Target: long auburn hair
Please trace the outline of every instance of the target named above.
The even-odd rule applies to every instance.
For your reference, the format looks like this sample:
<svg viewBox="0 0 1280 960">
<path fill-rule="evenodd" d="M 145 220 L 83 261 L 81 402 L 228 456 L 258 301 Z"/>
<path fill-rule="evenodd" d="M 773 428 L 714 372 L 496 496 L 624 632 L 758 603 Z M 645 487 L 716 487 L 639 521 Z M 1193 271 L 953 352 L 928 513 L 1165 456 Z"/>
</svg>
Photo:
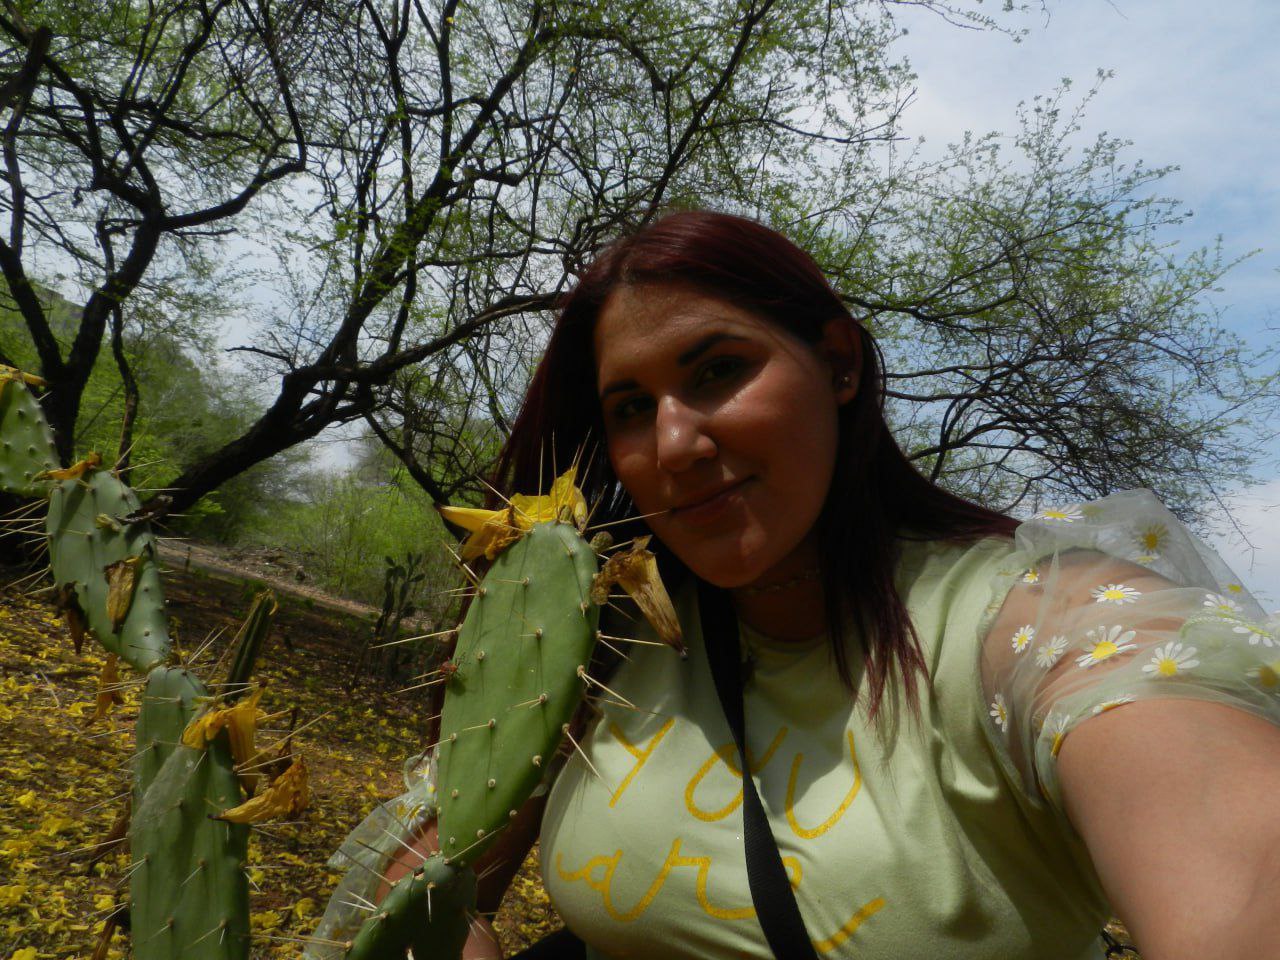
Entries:
<svg viewBox="0 0 1280 960">
<path fill-rule="evenodd" d="M 548 489 L 553 471 L 580 456 L 578 484 L 594 508 L 593 523 L 615 523 L 619 541 L 645 531 L 642 521 L 624 522 L 636 512 L 603 451 L 604 425 L 597 393 L 593 341 L 594 324 L 608 297 L 620 286 L 678 283 L 721 298 L 777 324 L 808 343 L 817 343 L 828 320 L 853 317 L 812 257 L 776 231 L 750 219 L 709 211 L 672 212 L 603 250 L 564 299 L 546 351 L 498 461 L 495 482 L 508 493 Z M 862 648 L 869 716 L 876 717 L 891 677 L 901 676 L 913 714 L 919 707 L 915 679 L 929 677 L 917 634 L 895 585 L 896 539 L 903 536 L 960 541 L 1013 534 L 1015 520 L 953 495 L 922 476 L 900 450 L 885 422 L 883 356 L 868 329 L 855 321 L 861 341 L 861 373 L 857 395 L 838 410 L 839 438 L 832 483 L 818 521 L 820 561 L 830 647 L 841 681 L 856 694 L 845 633 L 852 624 Z M 667 550 L 658 549 L 665 578 L 677 578 L 688 572 Z"/>
</svg>

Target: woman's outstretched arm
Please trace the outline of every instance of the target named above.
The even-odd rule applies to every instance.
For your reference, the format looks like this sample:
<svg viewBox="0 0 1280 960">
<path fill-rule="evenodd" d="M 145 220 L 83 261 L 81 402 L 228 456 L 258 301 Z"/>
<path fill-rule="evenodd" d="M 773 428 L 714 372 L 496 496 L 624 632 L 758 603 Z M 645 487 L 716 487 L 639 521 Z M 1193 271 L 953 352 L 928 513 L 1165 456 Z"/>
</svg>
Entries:
<svg viewBox="0 0 1280 960">
<path fill-rule="evenodd" d="M 1280 960 L 1280 726 L 1223 704 L 1192 700 L 1146 700 L 1106 712 L 1081 724 L 1063 743 L 1058 767 L 1067 816 L 1085 841 L 1108 896 L 1146 960 Z"/>
</svg>

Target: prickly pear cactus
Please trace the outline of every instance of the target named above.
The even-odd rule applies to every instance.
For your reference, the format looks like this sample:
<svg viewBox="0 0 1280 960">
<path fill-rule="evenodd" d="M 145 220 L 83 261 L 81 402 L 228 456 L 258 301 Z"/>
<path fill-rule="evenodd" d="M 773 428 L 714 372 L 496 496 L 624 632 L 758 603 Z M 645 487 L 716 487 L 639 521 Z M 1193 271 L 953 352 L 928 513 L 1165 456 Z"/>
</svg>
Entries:
<svg viewBox="0 0 1280 960">
<path fill-rule="evenodd" d="M 163 666 L 154 669 L 148 674 L 135 730 L 138 755 L 134 772 L 134 808 L 141 805 L 145 793 L 167 759 L 180 742 L 184 731 L 195 715 L 200 698 L 208 698 L 208 690 L 200 680 L 186 668 Z"/>
<path fill-rule="evenodd" d="M 498 557 L 481 584 L 460 629 L 441 720 L 438 766 L 439 833 L 443 855 L 449 860 L 472 864 L 520 807 L 538 783 L 582 697 L 584 683 L 579 674 L 588 665 L 596 640 L 599 608 L 588 599 L 593 578 L 599 569 L 596 556 L 574 525 L 553 521 L 537 524 Z"/>
<path fill-rule="evenodd" d="M 469 578 L 475 577 L 464 562 L 482 555 L 493 563 L 476 588 L 450 661 L 437 674 L 445 689 L 439 741 L 435 746 L 437 826 L 441 852 L 427 861 L 434 870 L 448 869 L 464 879 L 473 875 L 472 866 L 533 793 L 568 732 L 570 722 L 593 680 L 587 670 L 597 639 L 600 608 L 615 583 L 627 591 L 669 644 L 683 652 L 678 623 L 644 536 L 632 542 L 632 549 L 612 555 L 601 570 L 595 548 L 608 549 L 607 540 L 589 543 L 584 539 L 588 510 L 571 471 L 556 480 L 549 496 L 514 496 L 503 511 L 442 507 L 444 518 L 471 532 L 460 555 Z M 308 948 L 307 957 L 400 960 L 411 946 L 415 957 L 457 960 L 465 937 L 465 909 L 459 899 L 446 901 L 460 914 L 445 927 L 426 929 L 427 918 L 412 905 L 420 883 L 413 874 L 400 880 L 343 950 Z M 344 910 L 332 902 L 318 933 L 321 938 L 348 937 Z M 462 930 L 461 941 L 445 935 L 444 930 Z M 437 922 L 444 908 L 442 900 L 433 907 Z M 377 941 L 376 953 L 364 945 Z"/>
<path fill-rule="evenodd" d="M 141 507 L 136 495 L 93 455 L 72 467 L 59 469 L 47 423 L 26 385 L 38 385 L 40 379 L 0 366 L 0 490 L 49 500 L 46 527 L 52 572 L 78 647 L 86 628 L 110 652 L 147 677 L 138 719 L 130 843 L 132 856 L 130 922 L 135 960 L 244 960 L 249 954 L 247 877 L 244 872 L 250 802 L 273 809 L 306 801 L 305 769 L 297 764 L 282 793 L 243 803 L 242 787 L 262 778 L 256 775 L 237 776 L 236 764 L 253 761 L 252 734 L 259 717 L 255 699 L 230 708 L 210 695 L 205 683 L 184 667 L 174 664 L 153 538 L 147 524 L 135 516 Z M 235 693 L 244 693 L 249 672 L 270 626 L 275 600 L 262 596 L 236 642 Z M 207 729 L 193 740 L 191 730 L 203 724 Z"/>
<path fill-rule="evenodd" d="M 36 400 L 25 385 L 24 380 L 37 380 L 8 367 L 0 366 L 0 489 L 25 497 L 44 497 L 46 485 L 35 477 L 58 467 L 58 461 L 51 432 Z"/>
</svg>

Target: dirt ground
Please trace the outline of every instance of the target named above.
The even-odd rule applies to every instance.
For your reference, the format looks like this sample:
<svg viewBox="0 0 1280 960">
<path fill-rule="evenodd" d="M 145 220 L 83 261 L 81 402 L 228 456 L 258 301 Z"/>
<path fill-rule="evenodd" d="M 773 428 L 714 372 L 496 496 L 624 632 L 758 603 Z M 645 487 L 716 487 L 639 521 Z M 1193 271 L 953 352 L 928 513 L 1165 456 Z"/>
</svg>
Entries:
<svg viewBox="0 0 1280 960">
<path fill-rule="evenodd" d="M 11 587 L 0 588 L 0 960 L 91 957 L 106 918 L 123 898 L 128 856 L 121 843 L 89 871 L 84 856 L 109 833 L 126 797 L 137 707 L 137 686 L 125 690 L 125 703 L 104 720 L 90 725 L 103 656 L 92 642 L 77 656 L 66 629 L 46 600 Z M 296 751 L 310 768 L 312 804 L 297 822 L 264 825 L 253 831 L 249 861 L 254 957 L 299 956 L 302 937 L 312 934 L 339 875 L 324 865 L 346 834 L 374 805 L 402 793 L 401 761 L 423 745 L 425 712 L 419 694 L 395 695 L 384 681 L 358 678 L 347 688 L 356 640 L 370 631 L 374 612 L 359 606 L 294 590 L 283 592 L 275 629 L 256 673 L 267 685 L 261 706 L 271 712 L 297 707 Z M 170 551 L 165 585 L 174 639 L 183 655 L 191 658 L 206 639 L 221 632 L 195 659 L 206 669 L 217 659 L 252 600 L 253 582 L 190 565 Z M 561 925 L 537 880 L 536 852 L 523 866 L 494 922 L 506 952 L 514 952 Z M 125 935 L 117 933 L 103 957 L 122 958 L 129 955 Z M 259 736 L 268 745 L 286 733 L 278 727 Z"/>
</svg>

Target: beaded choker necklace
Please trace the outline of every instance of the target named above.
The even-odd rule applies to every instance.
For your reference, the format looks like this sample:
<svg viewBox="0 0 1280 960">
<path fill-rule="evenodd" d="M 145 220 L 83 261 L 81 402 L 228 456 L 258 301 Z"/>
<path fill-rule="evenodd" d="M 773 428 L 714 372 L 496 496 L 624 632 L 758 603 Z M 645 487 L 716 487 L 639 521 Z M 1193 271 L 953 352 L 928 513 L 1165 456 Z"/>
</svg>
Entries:
<svg viewBox="0 0 1280 960">
<path fill-rule="evenodd" d="M 740 588 L 737 592 L 744 596 L 755 596 L 782 591 L 818 579 L 821 572 L 819 567 L 812 567 L 786 580 L 772 584 L 760 586 L 749 586 Z"/>
</svg>

